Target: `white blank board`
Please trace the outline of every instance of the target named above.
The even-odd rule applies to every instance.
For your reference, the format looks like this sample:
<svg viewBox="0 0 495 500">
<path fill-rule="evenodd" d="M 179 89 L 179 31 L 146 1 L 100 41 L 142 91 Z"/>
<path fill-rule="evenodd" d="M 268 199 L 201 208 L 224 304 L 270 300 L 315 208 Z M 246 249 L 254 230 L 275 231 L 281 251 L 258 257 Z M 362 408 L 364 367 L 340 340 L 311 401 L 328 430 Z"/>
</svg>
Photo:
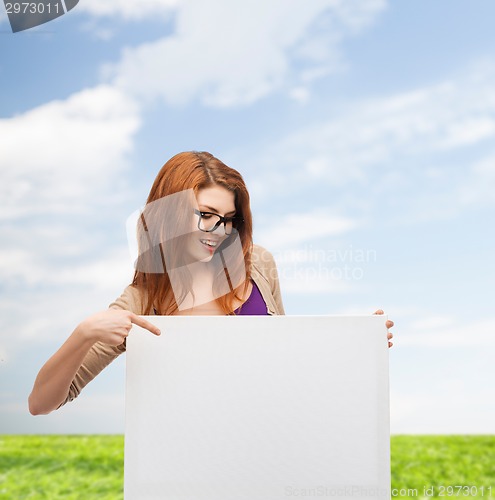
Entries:
<svg viewBox="0 0 495 500">
<path fill-rule="evenodd" d="M 390 443 L 389 420 L 388 346 L 384 316 L 174 316 L 145 316 L 162 330 L 162 335 L 158 337 L 135 325 L 127 340 L 125 454 L 125 500 L 275 500 L 299 497 L 390 499 Z"/>
</svg>

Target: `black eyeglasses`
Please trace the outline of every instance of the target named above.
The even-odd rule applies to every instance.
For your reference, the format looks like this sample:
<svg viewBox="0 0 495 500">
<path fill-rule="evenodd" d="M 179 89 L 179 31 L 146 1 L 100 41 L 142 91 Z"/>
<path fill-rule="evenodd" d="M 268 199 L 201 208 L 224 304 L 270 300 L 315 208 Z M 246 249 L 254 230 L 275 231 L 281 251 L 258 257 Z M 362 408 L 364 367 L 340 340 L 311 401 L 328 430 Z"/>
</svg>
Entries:
<svg viewBox="0 0 495 500">
<path fill-rule="evenodd" d="M 224 226 L 224 230 L 226 235 L 230 235 L 234 226 L 244 221 L 243 217 L 224 217 L 218 214 L 209 212 L 205 212 L 194 209 L 194 213 L 199 216 L 198 223 L 198 229 L 205 232 L 214 232 L 222 223 Z"/>
</svg>

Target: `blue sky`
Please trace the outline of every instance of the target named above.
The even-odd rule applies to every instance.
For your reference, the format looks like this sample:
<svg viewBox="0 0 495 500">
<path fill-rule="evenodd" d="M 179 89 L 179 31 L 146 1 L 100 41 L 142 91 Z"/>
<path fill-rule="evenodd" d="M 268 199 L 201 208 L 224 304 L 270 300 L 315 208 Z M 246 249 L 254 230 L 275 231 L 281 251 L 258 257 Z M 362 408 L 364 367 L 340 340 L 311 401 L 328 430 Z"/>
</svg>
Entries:
<svg viewBox="0 0 495 500">
<path fill-rule="evenodd" d="M 166 160 L 181 150 L 208 150 L 244 175 L 252 198 L 256 241 L 272 251 L 278 263 L 287 314 L 331 314 L 368 313 L 382 307 L 395 322 L 396 343 L 390 354 L 391 386 L 391 428 L 393 433 L 495 433 L 495 415 L 493 351 L 495 343 L 493 232 L 495 173 L 495 41 L 492 23 L 495 5 L 489 1 L 388 2 L 384 0 L 255 1 L 243 4 L 220 0 L 213 1 L 149 0 L 143 2 L 82 0 L 76 8 L 59 19 L 29 31 L 11 34 L 4 9 L 0 11 L 0 184 L 2 211 L 0 222 L 0 433 L 72 432 L 124 432 L 124 358 L 118 360 L 86 388 L 81 398 L 54 415 L 31 417 L 25 403 L 38 369 L 85 316 L 107 307 L 129 282 L 132 272 L 125 231 L 126 218 L 144 203 L 155 175 Z"/>
</svg>

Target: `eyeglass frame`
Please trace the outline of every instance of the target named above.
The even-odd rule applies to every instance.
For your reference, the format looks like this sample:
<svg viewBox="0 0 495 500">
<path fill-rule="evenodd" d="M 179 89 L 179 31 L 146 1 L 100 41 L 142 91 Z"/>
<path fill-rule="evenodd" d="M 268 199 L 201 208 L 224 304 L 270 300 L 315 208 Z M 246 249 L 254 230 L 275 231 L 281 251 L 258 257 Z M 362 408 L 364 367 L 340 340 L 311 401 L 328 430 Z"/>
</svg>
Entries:
<svg viewBox="0 0 495 500">
<path fill-rule="evenodd" d="M 233 227 L 235 222 L 244 222 L 244 218 L 239 216 L 225 217 L 213 212 L 201 211 L 194 209 L 194 214 L 199 215 L 198 222 L 198 229 L 204 232 L 214 232 L 222 223 L 224 226 L 224 231 L 227 236 L 233 232 L 227 233 L 226 224 L 232 222 Z M 205 215 L 212 215 L 218 217 L 219 219 L 211 229 L 203 229 L 200 227 L 202 218 Z"/>
</svg>

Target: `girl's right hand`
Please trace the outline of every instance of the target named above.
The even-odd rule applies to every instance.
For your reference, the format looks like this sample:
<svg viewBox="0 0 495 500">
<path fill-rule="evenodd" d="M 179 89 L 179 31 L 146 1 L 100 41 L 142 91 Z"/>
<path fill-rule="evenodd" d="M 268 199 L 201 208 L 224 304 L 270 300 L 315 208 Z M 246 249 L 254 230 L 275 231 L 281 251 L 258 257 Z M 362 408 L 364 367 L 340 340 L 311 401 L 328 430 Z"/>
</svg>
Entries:
<svg viewBox="0 0 495 500">
<path fill-rule="evenodd" d="M 97 313 L 85 319 L 77 328 L 83 338 L 89 342 L 94 343 L 99 341 L 114 346 L 122 344 L 127 337 L 134 323 L 148 330 L 155 335 L 160 335 L 160 330 L 155 326 L 141 317 L 127 310 L 120 310 L 110 308 L 110 309 Z"/>
</svg>

